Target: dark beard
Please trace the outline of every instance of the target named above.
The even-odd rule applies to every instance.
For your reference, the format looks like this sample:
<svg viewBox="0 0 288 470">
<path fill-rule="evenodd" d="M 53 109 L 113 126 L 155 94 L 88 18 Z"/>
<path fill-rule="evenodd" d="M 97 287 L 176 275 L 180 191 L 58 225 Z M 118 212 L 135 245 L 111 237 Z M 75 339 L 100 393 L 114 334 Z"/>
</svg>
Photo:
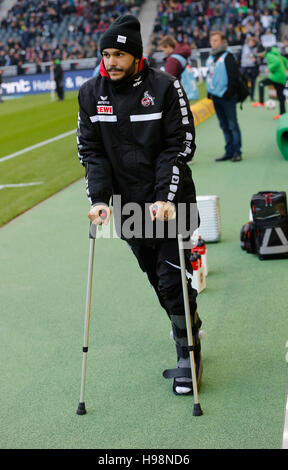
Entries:
<svg viewBox="0 0 288 470">
<path fill-rule="evenodd" d="M 134 57 L 133 62 L 129 68 L 125 71 L 125 73 L 124 77 L 117 79 L 112 80 L 112 82 L 117 83 L 119 83 L 123 81 L 127 80 L 127 77 L 128 78 L 134 74 L 136 65 L 136 60 Z"/>
</svg>

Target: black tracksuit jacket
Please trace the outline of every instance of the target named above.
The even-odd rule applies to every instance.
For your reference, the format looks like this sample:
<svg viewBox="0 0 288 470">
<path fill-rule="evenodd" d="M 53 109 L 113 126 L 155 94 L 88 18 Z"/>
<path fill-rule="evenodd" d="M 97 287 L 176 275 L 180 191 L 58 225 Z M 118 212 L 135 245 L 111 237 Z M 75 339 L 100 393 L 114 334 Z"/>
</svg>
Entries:
<svg viewBox="0 0 288 470">
<path fill-rule="evenodd" d="M 142 204 L 162 201 L 196 203 L 195 189 L 190 168 L 187 164 L 193 157 L 195 150 L 195 134 L 193 118 L 187 98 L 178 80 L 166 73 L 148 66 L 144 59 L 142 70 L 135 75 L 115 83 L 107 76 L 99 75 L 88 80 L 81 86 L 78 98 L 79 106 L 77 138 L 79 160 L 86 169 L 86 188 L 91 205 L 98 203 L 109 203 L 111 196 L 120 194 L 122 205 L 131 202 Z"/>
</svg>

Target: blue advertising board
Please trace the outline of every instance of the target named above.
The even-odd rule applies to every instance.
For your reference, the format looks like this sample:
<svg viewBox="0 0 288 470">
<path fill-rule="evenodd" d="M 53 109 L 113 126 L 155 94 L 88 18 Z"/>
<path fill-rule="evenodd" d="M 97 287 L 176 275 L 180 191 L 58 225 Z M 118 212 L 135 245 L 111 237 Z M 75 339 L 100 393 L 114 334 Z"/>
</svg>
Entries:
<svg viewBox="0 0 288 470">
<path fill-rule="evenodd" d="M 2 95 L 3 97 L 11 95 L 26 95 L 44 93 L 49 93 L 56 88 L 55 80 L 51 81 L 49 72 L 44 74 L 30 75 L 24 75 L 13 77 L 3 77 L 2 90 Z M 85 81 L 93 76 L 93 69 L 87 70 L 70 71 L 64 72 L 64 91 L 73 91 L 78 90 Z"/>
</svg>

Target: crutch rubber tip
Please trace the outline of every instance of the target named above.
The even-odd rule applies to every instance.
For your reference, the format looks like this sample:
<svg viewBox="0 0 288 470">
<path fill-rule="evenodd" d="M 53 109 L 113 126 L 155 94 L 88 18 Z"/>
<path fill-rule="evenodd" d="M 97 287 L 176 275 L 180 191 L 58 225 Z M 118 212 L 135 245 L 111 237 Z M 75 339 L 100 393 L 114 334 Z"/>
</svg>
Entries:
<svg viewBox="0 0 288 470">
<path fill-rule="evenodd" d="M 203 412 L 201 408 L 200 403 L 196 404 L 194 404 L 193 415 L 195 416 L 199 416 L 203 415 Z"/>
<path fill-rule="evenodd" d="M 80 402 L 78 406 L 77 413 L 78 415 L 82 415 L 86 414 L 85 402 L 84 404 L 84 402 Z"/>
</svg>

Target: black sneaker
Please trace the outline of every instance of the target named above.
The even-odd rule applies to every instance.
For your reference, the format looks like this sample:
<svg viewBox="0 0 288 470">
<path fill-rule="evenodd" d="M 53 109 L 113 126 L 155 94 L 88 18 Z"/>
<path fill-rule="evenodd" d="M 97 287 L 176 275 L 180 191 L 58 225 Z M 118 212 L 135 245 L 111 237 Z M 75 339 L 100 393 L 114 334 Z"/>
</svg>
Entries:
<svg viewBox="0 0 288 470">
<path fill-rule="evenodd" d="M 242 158 L 241 154 L 235 154 L 231 159 L 232 163 L 233 162 L 241 161 L 242 159 Z"/>
<path fill-rule="evenodd" d="M 224 156 L 215 159 L 215 161 L 224 161 L 231 160 L 233 157 L 225 155 L 222 155 Z"/>
</svg>

